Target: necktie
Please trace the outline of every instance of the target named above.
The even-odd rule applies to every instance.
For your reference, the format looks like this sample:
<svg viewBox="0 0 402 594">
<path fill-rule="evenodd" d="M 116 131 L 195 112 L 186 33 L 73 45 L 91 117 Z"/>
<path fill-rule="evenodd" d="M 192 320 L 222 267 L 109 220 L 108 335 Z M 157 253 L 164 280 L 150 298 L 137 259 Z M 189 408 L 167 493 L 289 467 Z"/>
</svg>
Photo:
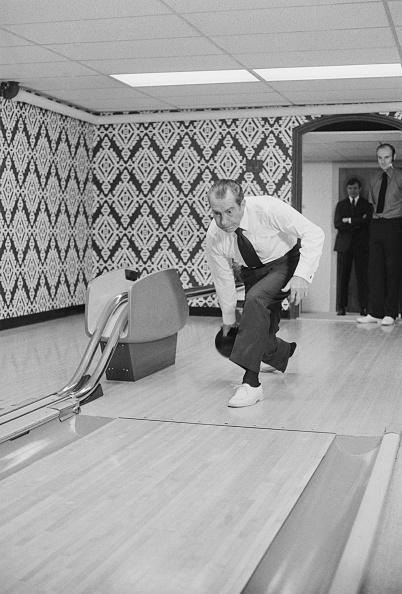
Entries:
<svg viewBox="0 0 402 594">
<path fill-rule="evenodd" d="M 263 265 L 256 252 L 252 244 L 247 237 L 245 237 L 241 228 L 236 228 L 235 232 L 237 236 L 237 242 L 240 253 L 244 261 L 249 268 L 255 268 L 263 266 Z"/>
<path fill-rule="evenodd" d="M 384 209 L 385 196 L 387 187 L 388 179 L 387 173 L 384 171 L 382 175 L 382 180 L 378 198 L 377 208 L 376 209 L 376 213 L 382 213 Z"/>
</svg>

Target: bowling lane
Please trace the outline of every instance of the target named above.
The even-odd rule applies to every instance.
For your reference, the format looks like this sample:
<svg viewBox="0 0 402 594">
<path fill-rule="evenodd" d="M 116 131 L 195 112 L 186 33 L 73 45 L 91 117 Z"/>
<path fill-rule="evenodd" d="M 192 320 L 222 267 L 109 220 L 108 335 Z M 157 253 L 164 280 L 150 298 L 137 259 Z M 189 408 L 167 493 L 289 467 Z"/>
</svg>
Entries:
<svg viewBox="0 0 402 594">
<path fill-rule="evenodd" d="M 402 382 L 402 369 L 399 363 L 402 356 L 402 327 L 398 325 L 390 329 L 375 325 L 368 329 L 352 323 L 303 319 L 282 322 L 280 336 L 288 340 L 296 340 L 298 346 L 285 374 L 277 372 L 260 375 L 265 395 L 265 401 L 249 408 L 229 409 L 226 404 L 235 384 L 241 381 L 242 374 L 238 367 L 219 355 L 214 348 L 214 338 L 220 320 L 207 319 L 192 319 L 180 335 L 176 365 L 133 383 L 102 381 L 105 397 L 85 406 L 86 414 L 146 419 L 171 420 L 185 422 L 329 432 L 353 435 L 381 435 L 385 430 L 399 432 L 402 428 L 402 402 L 400 398 L 400 386 Z"/>
<path fill-rule="evenodd" d="M 0 568 L 3 594 L 62 592 L 110 594 L 139 592 L 173 594 L 180 592 L 234 594 L 240 592 L 333 441 L 333 435 L 130 420 L 115 420 L 1 481 L 0 511 L 2 519 Z"/>
<path fill-rule="evenodd" d="M 263 402 L 246 409 L 229 409 L 226 405 L 235 384 L 241 381 L 241 370 L 217 353 L 214 347 L 214 338 L 220 323 L 219 318 L 191 317 L 184 329 L 179 332 L 176 365 L 135 382 L 111 382 L 101 379 L 105 397 L 84 406 L 85 414 L 119 417 L 187 422 L 329 432 L 354 435 L 381 435 L 385 430 L 399 432 L 402 428 L 402 402 L 399 396 L 402 379 L 402 369 L 399 363 L 402 356 L 402 324 L 387 329 L 376 325 L 362 326 L 338 321 L 303 319 L 282 321 L 280 335 L 285 339 L 297 341 L 298 346 L 285 374 L 276 373 L 260 374 L 266 398 Z M 0 405 L 5 410 L 19 403 L 48 394 L 64 385 L 73 374 L 88 341 L 84 331 L 84 316 L 73 316 L 59 320 L 0 332 L 0 358 L 2 365 L 2 381 Z"/>
<path fill-rule="evenodd" d="M 2 371 L 0 395 L 0 413 L 18 405 L 47 395 L 61 388 L 72 376 L 79 362 L 88 342 L 88 338 L 85 333 L 83 314 L 78 314 L 54 320 L 0 331 L 0 367 Z"/>
</svg>

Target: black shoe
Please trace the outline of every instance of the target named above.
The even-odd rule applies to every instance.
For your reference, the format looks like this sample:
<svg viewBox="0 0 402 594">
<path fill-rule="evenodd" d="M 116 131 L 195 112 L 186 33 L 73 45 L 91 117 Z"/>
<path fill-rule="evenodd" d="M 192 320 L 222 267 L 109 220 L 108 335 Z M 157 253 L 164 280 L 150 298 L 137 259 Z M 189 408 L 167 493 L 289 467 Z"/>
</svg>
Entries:
<svg viewBox="0 0 402 594">
<path fill-rule="evenodd" d="M 366 316 L 367 314 L 367 309 L 362 307 L 360 311 L 360 316 Z"/>
<path fill-rule="evenodd" d="M 346 315 L 346 313 L 345 308 L 341 308 L 337 311 L 337 315 Z"/>
<path fill-rule="evenodd" d="M 293 355 L 297 346 L 297 343 L 293 342 L 291 342 L 290 345 L 289 359 Z"/>
</svg>

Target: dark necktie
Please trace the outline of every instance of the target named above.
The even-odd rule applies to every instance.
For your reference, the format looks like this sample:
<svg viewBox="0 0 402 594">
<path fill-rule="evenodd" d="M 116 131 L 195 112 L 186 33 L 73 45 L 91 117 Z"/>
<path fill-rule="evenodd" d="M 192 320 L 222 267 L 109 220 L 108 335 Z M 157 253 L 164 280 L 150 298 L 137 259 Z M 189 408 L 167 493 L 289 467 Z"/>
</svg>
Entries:
<svg viewBox="0 0 402 594">
<path fill-rule="evenodd" d="M 380 189 L 378 197 L 378 201 L 376 211 L 376 213 L 382 213 L 384 209 L 385 196 L 387 187 L 388 179 L 387 173 L 384 171 L 382 174 L 382 180 Z"/>
<path fill-rule="evenodd" d="M 263 265 L 256 252 L 252 244 L 247 237 L 245 237 L 241 228 L 236 228 L 235 232 L 237 236 L 237 242 L 240 253 L 244 261 L 249 268 L 255 268 L 263 266 Z"/>
</svg>

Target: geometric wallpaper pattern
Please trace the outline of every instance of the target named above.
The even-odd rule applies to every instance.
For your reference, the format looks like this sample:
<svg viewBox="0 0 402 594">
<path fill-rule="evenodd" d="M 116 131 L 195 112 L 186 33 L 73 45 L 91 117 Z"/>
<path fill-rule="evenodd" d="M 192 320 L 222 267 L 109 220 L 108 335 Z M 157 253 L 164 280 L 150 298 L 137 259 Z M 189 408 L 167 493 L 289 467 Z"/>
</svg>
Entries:
<svg viewBox="0 0 402 594">
<path fill-rule="evenodd" d="M 86 286 L 92 275 L 91 219 L 92 207 L 92 181 L 91 167 L 94 126 L 29 105 L 0 100 L 0 320 L 83 304 Z"/>
<path fill-rule="evenodd" d="M 206 196 L 207 191 L 214 179 L 225 177 L 239 180 L 246 194 L 272 193 L 286 201 L 291 202 L 292 132 L 295 127 L 311 120 L 313 116 L 305 116 L 127 124 L 96 126 L 29 105 L 0 99 L 0 320 L 83 304 L 88 281 L 103 272 L 118 267 L 131 267 L 143 274 L 170 267 L 178 268 L 184 287 L 210 284 L 211 280 L 203 249 L 206 231 L 211 217 Z M 258 159 L 264 164 L 260 173 L 245 172 L 247 159 Z M 192 305 L 216 305 L 215 297 L 193 300 Z M 386 114 L 401 120 L 402 113 Z"/>
<path fill-rule="evenodd" d="M 95 276 L 114 267 L 132 267 L 143 274 L 169 267 L 177 267 L 184 287 L 204 285 L 212 282 L 204 254 L 205 234 L 211 218 L 206 192 L 215 178 L 225 177 L 239 180 L 246 194 L 272 193 L 286 201 L 291 202 L 292 134 L 293 128 L 309 121 L 310 117 L 263 118 L 129 124 L 101 126 L 96 129 L 93 156 L 94 209 L 93 214 L 93 247 Z M 246 172 L 246 159 L 260 159 L 263 163 L 262 171 L 257 174 Z M 192 305 L 216 305 L 215 296 L 207 299 L 195 299 Z"/>
</svg>

